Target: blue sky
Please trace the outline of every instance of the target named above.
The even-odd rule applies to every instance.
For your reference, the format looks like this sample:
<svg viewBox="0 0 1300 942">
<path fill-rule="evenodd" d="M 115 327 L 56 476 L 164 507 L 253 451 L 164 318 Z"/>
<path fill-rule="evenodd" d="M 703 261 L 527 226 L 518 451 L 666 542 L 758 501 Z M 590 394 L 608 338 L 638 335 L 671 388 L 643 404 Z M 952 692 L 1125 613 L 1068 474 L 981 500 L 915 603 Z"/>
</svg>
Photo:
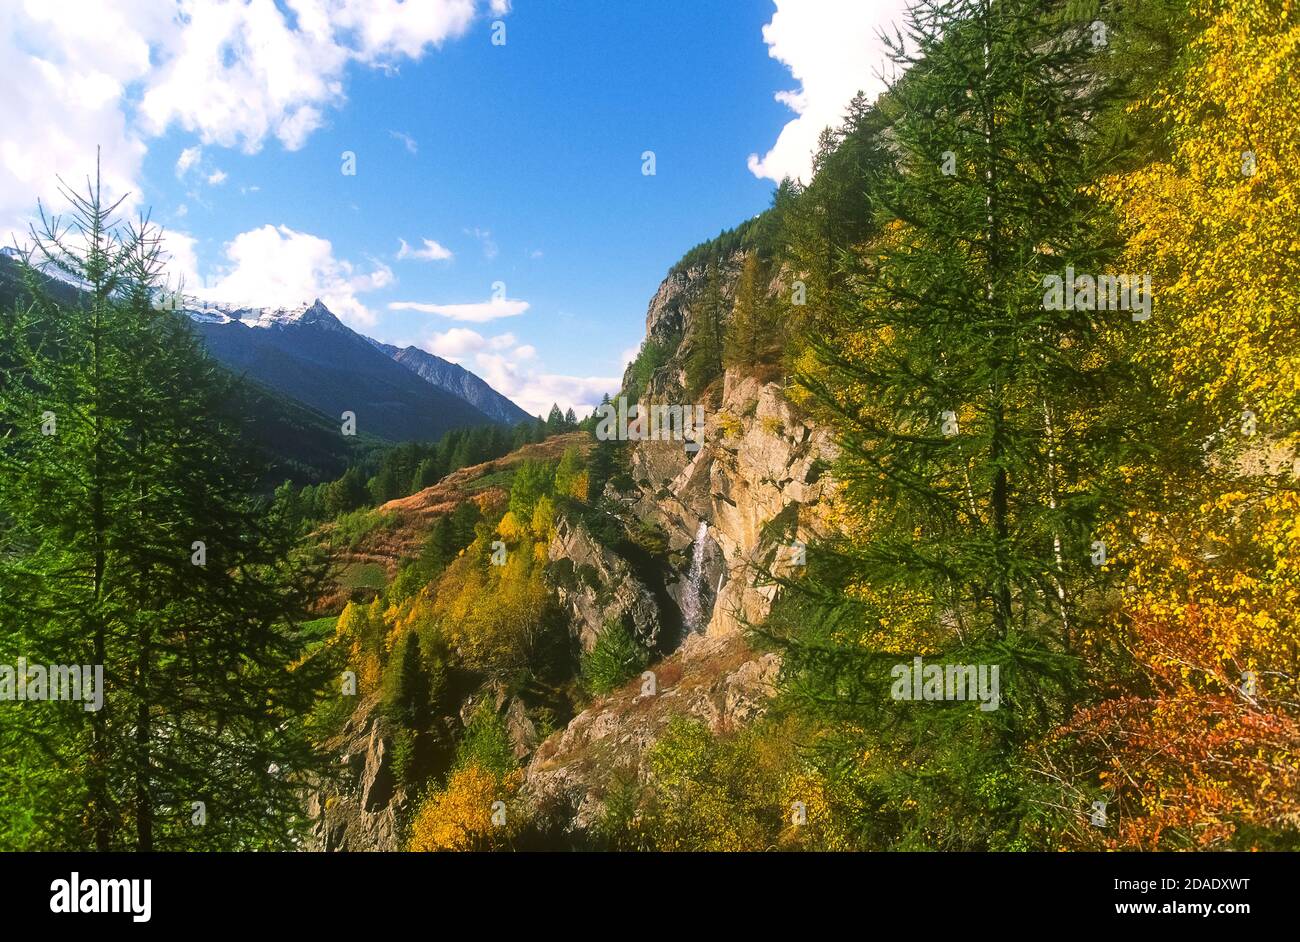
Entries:
<svg viewBox="0 0 1300 942">
<path fill-rule="evenodd" d="M 97 24 L 71 0 L 33 0 L 0 16 L 0 53 L 9 52 L 31 81 L 8 117 L 37 139 L 54 137 L 35 125 L 62 119 L 77 124 L 88 156 L 102 144 L 111 187 L 126 189 L 168 230 L 175 272 L 197 296 L 242 303 L 294 304 L 319 294 L 349 325 L 382 341 L 420 346 L 460 362 L 534 412 L 555 400 L 583 411 L 616 385 L 627 357 L 643 339 L 645 308 L 668 267 L 694 244 L 764 209 L 781 174 L 805 175 L 810 143 L 858 86 L 879 89 L 870 32 L 894 16 L 895 0 L 867 12 L 852 0 L 686 0 L 652 3 L 513 0 L 148 0 L 112 4 Z M 74 145 L 45 142 L 50 160 L 7 158 L 0 130 L 0 230 L 22 214 L 23 185 L 49 198 L 38 173 L 85 174 Z M 644 151 L 654 151 L 655 175 L 642 174 Z M 345 152 L 355 155 L 355 176 L 343 173 Z"/>
</svg>

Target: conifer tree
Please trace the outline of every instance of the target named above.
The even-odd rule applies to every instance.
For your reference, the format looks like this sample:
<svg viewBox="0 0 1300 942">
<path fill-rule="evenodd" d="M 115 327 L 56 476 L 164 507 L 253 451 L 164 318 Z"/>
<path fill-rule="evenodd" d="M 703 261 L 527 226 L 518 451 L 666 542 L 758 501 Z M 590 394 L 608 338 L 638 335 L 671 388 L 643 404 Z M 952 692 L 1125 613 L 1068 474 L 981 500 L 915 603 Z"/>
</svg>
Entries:
<svg viewBox="0 0 1300 942">
<path fill-rule="evenodd" d="M 603 497 L 606 485 L 618 472 L 618 464 L 615 453 L 621 444 L 616 441 L 603 441 L 596 437 L 594 425 L 590 431 L 593 439 L 587 460 L 588 480 L 588 502 L 594 504 Z M 603 404 L 609 404 L 609 398 L 607 394 L 603 400 Z"/>
<path fill-rule="evenodd" d="M 296 631 L 324 571 L 295 548 L 295 527 L 259 490 L 259 469 L 242 443 L 247 432 L 227 410 L 237 391 L 231 379 L 205 356 L 184 318 L 153 308 L 162 262 L 157 231 L 148 224 L 118 226 L 95 181 L 83 195 L 64 189 L 72 207 L 71 226 L 50 218 L 36 237 L 35 261 L 83 288 L 75 301 L 52 301 L 44 276 L 25 268 L 27 300 L 0 314 L 0 345 L 16 362 L 0 389 L 0 660 L 26 657 L 29 663 L 103 666 L 103 704 L 97 711 L 66 703 L 33 703 L 7 713 L 0 730 L 0 767 L 6 768 L 0 816 L 13 823 L 5 839 L 17 847 L 109 850 L 287 848 L 302 834 L 302 777 L 322 768 L 301 726 L 327 682 Z"/>
<path fill-rule="evenodd" d="M 721 322 L 723 301 L 719 273 L 716 265 L 710 264 L 707 268 L 698 304 L 693 306 L 691 323 L 687 336 L 688 351 L 685 366 L 688 397 L 696 397 L 717 377 L 722 374 L 722 326 Z"/>
<path fill-rule="evenodd" d="M 325 507 L 330 516 L 336 516 L 343 513 L 347 513 L 365 506 L 372 499 L 364 473 L 356 465 L 348 468 L 338 480 L 327 486 L 325 497 Z"/>
<path fill-rule="evenodd" d="M 1052 308 L 1043 297 L 1046 276 L 1103 271 L 1113 251 L 1104 218 L 1088 188 L 1105 165 L 1088 132 L 1109 91 L 1093 81 L 1095 49 L 1082 25 L 1053 23 L 1033 0 L 943 0 L 914 8 L 907 16 L 916 60 L 896 52 L 911 68 L 886 96 L 898 171 L 863 180 L 888 225 L 846 274 L 847 309 L 831 309 L 811 340 L 824 371 L 803 379 L 842 430 L 844 495 L 868 524 L 860 540 L 825 548 L 808 589 L 819 609 L 790 648 L 790 670 L 807 702 L 863 723 L 864 710 L 878 713 L 871 729 L 891 729 L 878 712 L 889 701 L 890 667 L 922 650 L 941 650 L 949 662 L 1001 664 L 1002 706 L 992 712 L 915 711 L 903 715 L 916 724 L 975 723 L 951 738 L 946 773 L 971 777 L 951 756 L 981 754 L 1002 776 L 1010 742 L 1058 714 L 1069 695 L 1072 642 L 1087 594 L 1100 585 L 1094 533 L 1102 513 L 1121 505 L 1126 484 L 1118 466 L 1141 450 L 1150 417 L 1137 405 L 1144 383 L 1103 338 L 1135 328 L 1126 312 Z M 985 817 L 979 840 L 988 842 L 1006 818 Z M 854 641 L 853 629 L 877 640 L 873 646 Z"/>
<path fill-rule="evenodd" d="M 411 492 L 414 493 L 434 485 L 438 480 L 436 459 L 426 458 L 420 462 L 414 473 L 411 484 Z"/>
<path fill-rule="evenodd" d="M 400 492 L 397 471 L 392 465 L 386 463 L 369 483 L 370 496 L 375 504 L 382 504 L 404 495 Z"/>
<path fill-rule="evenodd" d="M 386 712 L 393 721 L 414 732 L 423 731 L 430 723 L 433 690 L 430 678 L 425 666 L 418 635 L 414 632 L 409 632 L 400 639 L 389 669 L 384 692 L 384 704 Z"/>
<path fill-rule="evenodd" d="M 773 324 L 769 317 L 763 281 L 763 267 L 755 251 L 746 256 L 738 279 L 732 316 L 726 333 L 725 362 L 726 367 L 750 367 L 768 361 L 779 354 L 778 345 Z"/>
</svg>

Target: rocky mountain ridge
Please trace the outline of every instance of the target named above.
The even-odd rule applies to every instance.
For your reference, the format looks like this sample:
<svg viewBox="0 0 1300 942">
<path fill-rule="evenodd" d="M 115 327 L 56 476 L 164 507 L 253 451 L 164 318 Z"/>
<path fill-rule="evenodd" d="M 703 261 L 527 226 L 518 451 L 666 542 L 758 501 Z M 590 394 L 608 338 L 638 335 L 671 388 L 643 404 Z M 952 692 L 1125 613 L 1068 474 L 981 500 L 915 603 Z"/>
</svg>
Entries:
<svg viewBox="0 0 1300 942">
<path fill-rule="evenodd" d="M 296 328 L 310 328 L 342 334 L 354 334 L 391 359 L 406 367 L 430 384 L 463 400 L 495 422 L 511 425 L 534 418 L 472 372 L 456 364 L 414 346 L 400 348 L 354 332 L 340 321 L 320 299 L 294 306 L 250 307 L 209 302 L 189 297 L 180 299 L 179 309 L 196 324 L 208 326 L 238 323 L 251 328 L 281 331 Z"/>
<path fill-rule="evenodd" d="M 397 362 L 405 366 L 430 383 L 463 399 L 495 421 L 512 425 L 534 418 L 530 414 L 490 386 L 487 382 L 463 367 L 414 346 L 399 348 L 386 344 L 375 343 L 379 348 Z"/>
<path fill-rule="evenodd" d="M 440 388 L 397 361 L 337 319 L 319 299 L 309 306 L 289 309 L 243 309 L 230 312 L 203 308 L 193 323 L 210 354 L 229 369 L 336 419 L 346 411 L 355 414 L 358 430 L 395 442 L 411 440 L 434 441 L 451 429 L 498 422 L 454 392 Z"/>
</svg>

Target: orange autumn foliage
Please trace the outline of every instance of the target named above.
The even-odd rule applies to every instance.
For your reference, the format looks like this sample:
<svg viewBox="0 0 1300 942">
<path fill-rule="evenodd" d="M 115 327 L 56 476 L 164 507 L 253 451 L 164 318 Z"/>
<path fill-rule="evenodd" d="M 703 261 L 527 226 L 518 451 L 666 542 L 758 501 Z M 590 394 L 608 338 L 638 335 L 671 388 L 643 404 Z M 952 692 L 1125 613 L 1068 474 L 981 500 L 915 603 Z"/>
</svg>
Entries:
<svg viewBox="0 0 1300 942">
<path fill-rule="evenodd" d="M 1132 583 L 1123 609 L 1128 650 L 1140 672 L 1138 680 L 1125 684 L 1125 691 L 1077 713 L 1058 736 L 1091 758 L 1100 793 L 1107 795 L 1111 828 L 1079 830 L 1074 844 L 1140 849 L 1260 847 L 1258 833 L 1300 832 L 1300 521 L 1300 495 L 1293 491 L 1235 491 L 1199 505 L 1184 523 L 1169 521 L 1133 556 Z"/>
</svg>

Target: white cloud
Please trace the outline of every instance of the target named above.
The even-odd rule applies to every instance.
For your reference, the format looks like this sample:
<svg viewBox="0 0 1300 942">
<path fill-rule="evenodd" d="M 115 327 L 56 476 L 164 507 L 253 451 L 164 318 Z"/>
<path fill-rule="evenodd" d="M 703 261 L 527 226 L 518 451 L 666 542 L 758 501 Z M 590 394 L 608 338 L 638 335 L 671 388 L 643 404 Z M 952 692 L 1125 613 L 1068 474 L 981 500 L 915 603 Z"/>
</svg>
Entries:
<svg viewBox="0 0 1300 942">
<path fill-rule="evenodd" d="M 140 111 L 148 133 L 160 133 L 173 123 L 198 135 L 201 141 L 256 152 L 268 137 L 276 137 L 288 150 L 298 149 L 323 122 L 325 111 L 343 101 L 343 72 L 351 61 L 388 68 L 403 58 L 418 59 L 427 48 L 462 35 L 474 18 L 475 0 L 424 0 L 418 3 L 395 0 L 295 0 L 290 18 L 272 3 L 225 0 L 179 0 L 182 13 L 160 68 L 151 75 L 140 101 Z"/>
<path fill-rule="evenodd" d="M 485 351 L 512 351 L 512 356 L 517 359 L 533 359 L 536 355 L 536 349 L 530 345 L 519 345 L 516 336 L 509 332 L 488 338 L 469 328 L 454 327 L 444 332 L 435 332 L 422 345 L 427 351 L 458 363 L 469 354 Z"/>
<path fill-rule="evenodd" d="M 189 169 L 197 164 L 201 157 L 201 148 L 197 146 L 193 146 L 184 149 L 181 153 L 177 161 L 175 168 L 176 177 L 180 178 L 183 177 Z"/>
<path fill-rule="evenodd" d="M 146 148 L 129 126 L 119 105 L 128 84 L 138 79 L 149 69 L 149 46 L 127 22 L 128 15 L 143 19 L 143 11 L 108 10 L 108 4 L 79 4 L 74 8 L 65 0 L 29 0 L 25 3 L 0 2 L 0 62 L 4 62 L 5 88 L 0 97 L 0 241 L 8 245 L 15 236 L 23 242 L 38 199 L 58 213 L 64 210 L 56 175 L 83 192 L 86 176 L 95 174 L 96 145 L 102 145 L 100 164 L 104 195 L 112 199 L 137 191 L 121 208 L 128 217 L 139 206 L 137 180 Z"/>
<path fill-rule="evenodd" d="M 494 298 L 488 301 L 463 304 L 437 304 L 417 302 L 392 302 L 387 306 L 391 310 L 410 310 L 434 314 L 465 322 L 483 323 L 502 318 L 521 315 L 529 309 L 529 302 L 515 299 Z"/>
<path fill-rule="evenodd" d="M 445 260 L 453 258 L 453 253 L 437 242 L 426 238 L 422 240 L 424 249 L 411 249 L 405 240 L 399 239 L 400 246 L 397 255 L 397 259 Z"/>
<path fill-rule="evenodd" d="M 620 384 L 619 379 L 608 377 L 585 377 L 546 373 L 533 364 L 535 353 L 532 347 L 524 346 L 505 353 L 481 352 L 475 355 L 472 370 L 497 390 L 511 399 L 531 414 L 546 415 L 552 403 L 558 404 L 562 410 L 573 408 L 581 417 L 589 414 L 601 400 L 602 395 L 616 391 Z"/>
<path fill-rule="evenodd" d="M 620 369 L 625 370 L 628 365 L 637 357 L 640 351 L 640 346 L 636 346 L 624 349 L 620 355 Z"/>
<path fill-rule="evenodd" d="M 573 407 L 578 414 L 586 415 L 598 404 L 602 395 L 616 390 L 621 383 L 618 379 L 602 377 L 576 377 L 544 372 L 537 360 L 537 350 L 530 344 L 518 344 L 515 334 L 505 333 L 488 338 L 469 328 L 454 327 L 446 331 L 434 333 L 420 345 L 429 352 L 466 367 L 532 414 L 547 414 L 552 403 L 558 403 L 562 409 Z"/>
<path fill-rule="evenodd" d="M 148 141 L 175 126 L 194 135 L 200 145 L 217 145 L 257 152 L 270 137 L 292 150 L 300 147 L 344 98 L 344 77 L 349 63 L 388 70 L 464 34 L 479 12 L 500 13 L 498 0 L 286 0 L 134 0 L 125 4 L 90 0 L 3 0 L 0 4 L 0 62 L 4 63 L 5 88 L 0 97 L 0 241 L 25 232 L 38 200 L 58 205 L 56 174 L 76 184 L 94 170 L 97 146 L 103 147 L 100 163 L 106 196 L 134 195 L 122 208 L 128 215 L 141 206 L 139 179 Z M 182 175 L 199 160 L 186 149 L 175 169 Z"/>
<path fill-rule="evenodd" d="M 407 151 L 412 155 L 418 154 L 418 145 L 414 138 L 403 132 L 390 129 L 389 134 L 394 138 L 401 141 L 404 145 Z"/>
<path fill-rule="evenodd" d="M 488 345 L 489 341 L 480 334 L 470 328 L 452 328 L 445 332 L 433 334 L 423 345 L 424 349 L 433 354 L 458 363 L 467 355 L 482 350 Z"/>
<path fill-rule="evenodd" d="M 168 229 L 163 232 L 162 248 L 165 256 L 164 260 L 168 286 L 175 291 L 183 289 L 186 294 L 198 294 L 202 289 L 202 280 L 198 273 L 198 263 L 195 248 L 196 241 L 194 237 L 180 230 Z"/>
<path fill-rule="evenodd" d="M 886 88 L 882 75 L 889 75 L 893 68 L 878 32 L 883 28 L 892 35 L 893 25 L 900 25 L 909 0 L 775 0 L 777 10 L 761 32 L 771 57 L 783 62 L 800 85 L 798 91 L 781 91 L 774 96 L 798 115 L 784 126 L 772 148 L 762 157 L 751 153 L 747 163 L 754 176 L 780 181 L 785 176 L 810 181 L 812 157 L 823 128 L 840 126 L 851 98 L 861 89 L 873 98 Z"/>
<path fill-rule="evenodd" d="M 201 147 L 195 145 L 182 150 L 175 164 L 175 174 L 178 179 L 184 179 L 191 170 L 197 170 L 205 179 L 209 186 L 218 186 L 225 182 L 228 177 L 227 173 L 219 168 L 206 171 L 201 168 L 203 153 Z"/>
<path fill-rule="evenodd" d="M 340 319 L 355 327 L 370 327 L 377 318 L 357 296 L 389 286 L 394 280 L 392 270 L 378 262 L 370 271 L 360 271 L 351 262 L 336 257 L 328 240 L 282 226 L 267 225 L 239 234 L 224 246 L 227 263 L 200 291 L 191 292 L 208 300 L 253 306 L 290 306 L 310 302 L 319 297 Z"/>
</svg>

